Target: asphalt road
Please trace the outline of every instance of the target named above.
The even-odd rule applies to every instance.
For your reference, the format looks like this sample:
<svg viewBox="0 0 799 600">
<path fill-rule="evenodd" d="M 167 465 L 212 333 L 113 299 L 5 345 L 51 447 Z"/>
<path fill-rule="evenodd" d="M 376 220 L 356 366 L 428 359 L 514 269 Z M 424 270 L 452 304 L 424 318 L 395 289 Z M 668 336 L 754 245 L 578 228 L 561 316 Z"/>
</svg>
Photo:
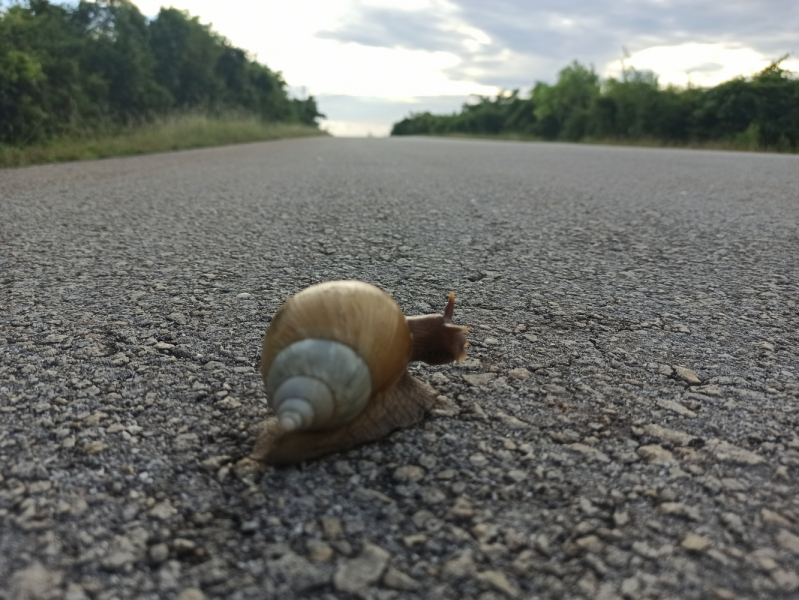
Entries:
<svg viewBox="0 0 799 600">
<path fill-rule="evenodd" d="M 0 172 L 0 598 L 80 600 L 232 598 L 625 598 L 799 598 L 799 156 L 425 139 L 305 139 Z M 458 366 L 412 368 L 445 398 L 422 424 L 360 448 L 295 467 L 252 471 L 246 461 L 267 408 L 255 363 L 270 316 L 288 296 L 315 282 L 349 278 L 366 280 L 390 292 L 408 315 L 440 311 L 450 290 L 456 291 L 455 323 L 470 327 L 470 358 Z"/>
</svg>

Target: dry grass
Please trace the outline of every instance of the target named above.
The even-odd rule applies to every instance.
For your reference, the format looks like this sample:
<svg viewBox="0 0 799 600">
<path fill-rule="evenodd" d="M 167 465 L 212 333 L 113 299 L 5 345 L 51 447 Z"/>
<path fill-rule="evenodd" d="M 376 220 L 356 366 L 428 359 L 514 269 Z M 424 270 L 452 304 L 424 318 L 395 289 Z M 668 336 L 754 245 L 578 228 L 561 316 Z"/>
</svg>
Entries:
<svg viewBox="0 0 799 600">
<path fill-rule="evenodd" d="M 154 123 L 125 129 L 113 134 L 88 134 L 84 136 L 59 139 L 47 144 L 22 147 L 0 146 L 0 167 L 12 167 L 36 164 L 95 159 L 117 156 L 124 156 L 285 138 L 328 135 L 323 131 L 317 128 L 297 124 L 265 123 L 256 118 L 232 116 L 215 118 L 199 115 L 183 115 L 160 120 Z"/>
</svg>

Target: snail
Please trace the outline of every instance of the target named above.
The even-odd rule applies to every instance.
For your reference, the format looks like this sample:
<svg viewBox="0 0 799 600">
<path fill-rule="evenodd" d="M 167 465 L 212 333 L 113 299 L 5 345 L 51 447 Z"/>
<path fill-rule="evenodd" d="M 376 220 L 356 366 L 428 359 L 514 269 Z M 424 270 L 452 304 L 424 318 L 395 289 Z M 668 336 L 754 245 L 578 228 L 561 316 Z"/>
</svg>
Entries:
<svg viewBox="0 0 799 600">
<path fill-rule="evenodd" d="M 407 370 L 409 362 L 419 360 L 436 365 L 462 360 L 466 355 L 466 328 L 453 325 L 454 293 L 450 293 L 444 313 L 407 318 L 391 297 L 373 285 L 358 281 L 334 281 L 311 286 L 292 297 L 276 312 L 266 333 L 261 354 L 261 373 L 265 383 L 268 403 L 276 415 L 266 420 L 250 458 L 270 464 L 288 464 L 348 449 L 359 444 L 378 439 L 397 429 L 416 424 L 436 402 L 436 397 L 430 388 L 410 375 Z"/>
</svg>

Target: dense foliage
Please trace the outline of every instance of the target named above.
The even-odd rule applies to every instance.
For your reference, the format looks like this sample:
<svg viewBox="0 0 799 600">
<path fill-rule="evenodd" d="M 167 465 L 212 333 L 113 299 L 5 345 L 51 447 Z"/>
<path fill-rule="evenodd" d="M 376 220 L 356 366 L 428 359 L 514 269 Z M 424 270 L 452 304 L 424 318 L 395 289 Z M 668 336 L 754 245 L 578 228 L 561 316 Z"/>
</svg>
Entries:
<svg viewBox="0 0 799 600">
<path fill-rule="evenodd" d="M 549 140 L 579 141 L 588 139 L 611 140 L 649 140 L 673 143 L 727 142 L 733 145 L 785 150 L 799 150 L 799 78 L 780 66 L 779 60 L 751 78 L 736 78 L 712 88 L 660 88 L 655 74 L 626 69 L 621 80 L 611 79 L 601 82 L 593 70 L 575 62 L 561 71 L 556 84 L 536 83 L 527 99 L 520 97 L 518 90 L 495 97 L 478 97 L 477 102 L 464 104 L 461 112 L 451 115 L 415 114 L 393 125 L 392 135 L 449 134 L 517 134 Z"/>
<path fill-rule="evenodd" d="M 0 9 L 0 143 L 24 145 L 60 136 L 142 123 L 175 113 L 228 114 L 232 112 L 258 116 L 265 121 L 315 124 L 320 115 L 313 97 L 302 100 L 289 99 L 282 76 L 254 60 L 184 11 L 162 8 L 156 18 L 148 21 L 129 0 L 80 1 L 76 6 L 55 5 L 46 0 L 30 0 Z"/>
</svg>

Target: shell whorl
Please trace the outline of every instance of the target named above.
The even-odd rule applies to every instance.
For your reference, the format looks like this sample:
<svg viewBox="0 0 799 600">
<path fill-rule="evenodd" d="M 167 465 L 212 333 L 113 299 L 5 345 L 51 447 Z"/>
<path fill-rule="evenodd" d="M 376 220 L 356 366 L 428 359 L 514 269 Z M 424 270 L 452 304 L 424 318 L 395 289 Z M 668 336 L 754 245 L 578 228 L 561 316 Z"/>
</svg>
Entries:
<svg viewBox="0 0 799 600">
<path fill-rule="evenodd" d="M 406 371 L 412 353 L 412 337 L 404 315 L 390 296 L 372 285 L 355 281 L 338 281 L 316 285 L 300 292 L 286 302 L 275 315 L 264 339 L 261 368 L 270 404 L 276 412 L 284 430 L 332 429 L 344 425 L 360 413 L 372 397 L 394 385 Z"/>
<path fill-rule="evenodd" d="M 367 364 L 350 348 L 335 341 L 319 339 L 307 339 L 295 343 L 282 350 L 273 361 L 266 379 L 266 385 L 269 401 L 283 428 L 288 431 L 299 429 L 307 430 L 335 428 L 348 422 L 360 413 L 371 396 L 371 378 Z"/>
</svg>

